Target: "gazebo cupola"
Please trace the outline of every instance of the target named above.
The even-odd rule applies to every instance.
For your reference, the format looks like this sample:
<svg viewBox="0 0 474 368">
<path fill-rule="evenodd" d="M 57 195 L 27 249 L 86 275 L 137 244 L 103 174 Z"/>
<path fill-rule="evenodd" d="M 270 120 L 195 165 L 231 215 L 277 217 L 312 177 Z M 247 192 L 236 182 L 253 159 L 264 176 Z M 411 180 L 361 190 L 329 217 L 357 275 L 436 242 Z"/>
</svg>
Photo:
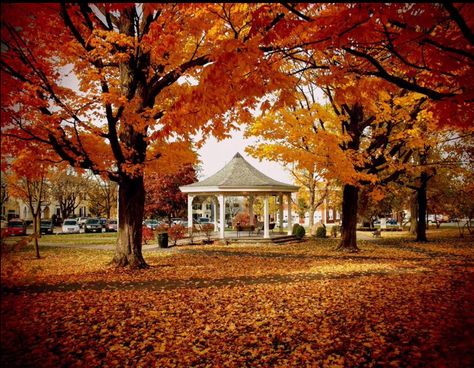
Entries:
<svg viewBox="0 0 474 368">
<path fill-rule="evenodd" d="M 249 207 L 250 221 L 253 222 L 253 203 L 255 196 L 262 196 L 264 199 L 264 238 L 269 238 L 269 196 L 274 195 L 278 195 L 280 199 L 280 217 L 280 228 L 282 228 L 283 216 L 283 197 L 286 197 L 288 202 L 288 233 L 291 234 L 291 193 L 298 191 L 299 187 L 277 181 L 269 177 L 262 173 L 245 160 L 239 153 L 236 153 L 230 162 L 225 165 L 222 169 L 213 175 L 199 182 L 180 187 L 181 192 L 188 194 L 188 225 L 191 229 L 193 225 L 192 212 L 192 203 L 195 196 L 204 196 L 211 197 L 215 204 L 214 208 L 219 207 L 220 230 L 220 238 L 224 240 L 225 216 L 225 205 L 226 197 L 244 196 L 249 198 Z M 214 215 L 214 220 L 218 217 Z"/>
</svg>

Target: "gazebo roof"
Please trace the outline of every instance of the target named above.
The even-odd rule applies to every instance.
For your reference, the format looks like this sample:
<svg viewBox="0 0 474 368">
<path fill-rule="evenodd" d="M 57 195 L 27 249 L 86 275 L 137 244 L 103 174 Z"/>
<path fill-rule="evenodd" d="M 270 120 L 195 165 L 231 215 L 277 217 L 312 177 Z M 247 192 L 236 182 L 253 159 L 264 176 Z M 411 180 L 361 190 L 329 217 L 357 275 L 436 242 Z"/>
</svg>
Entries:
<svg viewBox="0 0 474 368">
<path fill-rule="evenodd" d="M 236 153 L 230 162 L 225 165 L 222 169 L 213 175 L 199 182 L 180 187 L 181 191 L 185 193 L 247 192 L 294 192 L 298 191 L 299 187 L 274 180 L 262 173 L 245 160 L 239 153 Z"/>
</svg>

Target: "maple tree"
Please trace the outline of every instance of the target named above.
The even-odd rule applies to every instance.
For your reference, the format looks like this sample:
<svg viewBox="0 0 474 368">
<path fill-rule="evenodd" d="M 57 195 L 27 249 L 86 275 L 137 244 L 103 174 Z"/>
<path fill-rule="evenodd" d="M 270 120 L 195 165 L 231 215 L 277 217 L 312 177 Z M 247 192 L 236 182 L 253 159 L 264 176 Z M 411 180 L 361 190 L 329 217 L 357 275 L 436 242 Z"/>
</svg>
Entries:
<svg viewBox="0 0 474 368">
<path fill-rule="evenodd" d="M 303 217 L 304 219 L 304 214 L 308 209 L 309 221 L 309 227 L 312 235 L 314 235 L 314 215 L 317 208 L 321 206 L 328 197 L 329 191 L 329 187 L 333 184 L 329 181 L 324 181 L 316 165 L 310 170 L 302 170 L 292 169 L 291 173 L 295 180 L 296 185 L 300 185 L 300 189 L 298 193 L 298 204 L 301 200 L 304 203 L 303 208 L 304 208 Z"/>
<path fill-rule="evenodd" d="M 414 149 L 422 143 L 418 129 L 418 121 L 427 118 L 422 112 L 425 100 L 421 95 L 401 91 L 387 83 L 371 77 L 362 78 L 348 75 L 343 79 L 319 86 L 327 97 L 326 104 L 313 97 L 317 87 L 315 79 L 320 83 L 326 77 L 311 72 L 301 77 L 299 102 L 290 106 L 277 104 L 264 110 L 262 117 L 248 127 L 247 134 L 261 137 L 256 146 L 249 151 L 253 154 L 271 159 L 297 163 L 299 167 L 309 170 L 316 166 L 322 178 L 342 183 L 342 238 L 340 248 L 345 250 L 356 251 L 356 231 L 359 190 L 361 186 L 372 184 L 385 185 L 395 180 L 405 171 Z"/>
<path fill-rule="evenodd" d="M 280 58 L 276 56 L 264 58 L 260 39 L 276 24 L 253 26 L 251 20 L 258 17 L 256 5 L 245 4 L 1 4 L 2 59 L 0 64 L 2 75 L 2 133 L 12 145 L 35 141 L 52 148 L 59 158 L 77 168 L 88 169 L 119 184 L 119 228 L 114 265 L 143 268 L 147 266 L 141 251 L 142 225 L 145 198 L 144 179 L 146 171 L 171 172 L 177 163 L 194 163 L 196 158 L 189 151 L 191 137 L 200 131 L 204 139 L 211 134 L 219 138 L 225 138 L 239 116 L 248 120 L 251 115 L 249 110 L 260 97 L 273 90 L 284 88 L 290 79 L 280 71 Z"/>
<path fill-rule="evenodd" d="M 451 179 L 455 182 L 468 173 L 473 161 L 472 156 L 472 133 L 452 130 L 450 131 L 441 131 L 433 128 L 433 122 L 426 124 L 426 122 L 420 125 L 419 134 L 422 144 L 413 151 L 412 159 L 405 173 L 399 180 L 400 184 L 414 191 L 412 196 L 410 205 L 411 217 L 411 225 L 410 229 L 412 233 L 416 234 L 416 241 L 427 241 L 426 231 L 429 200 L 430 183 L 434 180 L 438 182 Z"/>
<path fill-rule="evenodd" d="M 195 168 L 191 165 L 185 165 L 175 173 L 161 175 L 156 173 L 151 173 L 145 177 L 145 183 L 146 194 L 145 205 L 145 213 L 149 216 L 164 216 L 168 217 L 168 222 L 171 223 L 171 218 L 182 217 L 187 209 L 187 195 L 180 191 L 179 186 L 191 184 L 197 181 Z"/>
<path fill-rule="evenodd" d="M 49 204 L 49 186 L 50 164 L 45 160 L 46 156 L 37 145 L 30 145 L 28 150 L 22 150 L 18 156 L 6 166 L 7 177 L 9 190 L 12 196 L 21 199 L 27 204 L 33 220 L 33 233 L 32 237 L 34 244 L 35 254 L 36 258 L 40 259 L 40 253 L 38 239 L 41 236 L 40 231 L 40 227 L 42 212 L 42 207 Z M 31 155 L 36 155 L 39 159 L 32 161 L 30 158 Z"/>
<path fill-rule="evenodd" d="M 429 110 L 433 112 L 439 125 L 460 127 L 472 129 L 474 85 L 473 73 L 474 37 L 472 21 L 474 10 L 473 4 L 435 3 L 341 3 L 327 4 L 311 3 L 285 4 L 263 10 L 261 21 L 271 22 L 271 11 L 279 11 L 283 14 L 282 19 L 265 38 L 268 52 L 280 52 L 302 63 L 301 69 L 330 71 L 331 78 L 343 78 L 346 73 L 356 73 L 362 76 L 371 76 L 382 79 L 400 88 L 425 95 L 428 99 Z M 330 59 L 331 63 L 321 63 L 321 57 Z"/>
</svg>

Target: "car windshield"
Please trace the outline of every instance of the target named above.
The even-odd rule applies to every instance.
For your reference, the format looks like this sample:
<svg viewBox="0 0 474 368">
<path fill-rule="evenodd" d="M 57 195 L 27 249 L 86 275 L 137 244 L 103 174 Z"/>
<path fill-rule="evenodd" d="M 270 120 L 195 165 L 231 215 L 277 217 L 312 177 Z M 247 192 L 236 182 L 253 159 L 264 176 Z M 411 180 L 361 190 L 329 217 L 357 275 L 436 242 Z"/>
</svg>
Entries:
<svg viewBox="0 0 474 368">
<path fill-rule="evenodd" d="M 16 222 L 11 222 L 7 225 L 10 227 L 22 227 L 24 226 L 22 222 L 14 221 Z"/>
<path fill-rule="evenodd" d="M 74 220 L 66 220 L 64 223 L 64 225 L 77 225 L 77 222 Z"/>
<path fill-rule="evenodd" d="M 100 220 L 96 219 L 90 219 L 88 220 L 87 220 L 86 224 L 99 224 L 100 222 Z"/>
<path fill-rule="evenodd" d="M 146 220 L 145 223 L 150 224 L 158 224 L 158 221 L 156 220 Z"/>
<path fill-rule="evenodd" d="M 109 224 L 117 224 L 117 221 L 115 220 L 111 220 L 110 219 Z"/>
<path fill-rule="evenodd" d="M 42 220 L 41 223 L 41 225 L 51 225 L 52 222 L 49 220 Z"/>
</svg>

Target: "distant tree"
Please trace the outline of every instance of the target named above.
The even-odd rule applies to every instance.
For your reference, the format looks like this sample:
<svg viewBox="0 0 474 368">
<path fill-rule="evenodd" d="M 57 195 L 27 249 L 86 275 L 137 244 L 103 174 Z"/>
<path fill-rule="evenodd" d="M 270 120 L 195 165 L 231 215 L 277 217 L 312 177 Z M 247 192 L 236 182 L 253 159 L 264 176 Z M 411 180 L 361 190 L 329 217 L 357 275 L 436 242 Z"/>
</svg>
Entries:
<svg viewBox="0 0 474 368">
<path fill-rule="evenodd" d="M 52 174 L 50 180 L 50 192 L 51 198 L 57 202 L 59 206 L 62 219 L 65 219 L 71 217 L 82 202 L 82 200 L 88 191 L 88 185 L 87 180 L 78 174 L 70 171 L 69 172 L 66 167 Z"/>
<path fill-rule="evenodd" d="M 15 158 L 9 166 L 8 184 L 11 195 L 24 201 L 28 206 L 33 219 L 33 231 L 34 247 L 37 259 L 40 255 L 38 239 L 40 236 L 40 224 L 41 220 L 42 206 L 49 205 L 48 180 L 49 163 L 40 159 L 46 156 L 37 151 L 38 147 L 33 144 L 28 150 L 24 149 L 21 155 Z"/>
<path fill-rule="evenodd" d="M 112 210 L 117 204 L 117 183 L 99 176 L 90 176 L 88 182 L 88 188 L 87 197 L 89 201 L 89 211 L 95 216 L 100 217 L 104 216 L 110 219 Z"/>
<path fill-rule="evenodd" d="M 146 193 L 145 204 L 145 214 L 149 216 L 153 215 L 166 216 L 170 222 L 172 217 L 181 217 L 187 209 L 187 196 L 178 188 L 183 185 L 187 185 L 197 181 L 195 168 L 191 165 L 185 165 L 175 173 L 161 175 L 157 173 L 152 173 L 146 176 L 145 181 L 145 189 Z"/>
<path fill-rule="evenodd" d="M 3 209 L 4 205 L 5 205 L 9 198 L 8 188 L 7 181 L 5 178 L 5 175 L 1 175 L 0 180 L 0 210 Z"/>
</svg>

